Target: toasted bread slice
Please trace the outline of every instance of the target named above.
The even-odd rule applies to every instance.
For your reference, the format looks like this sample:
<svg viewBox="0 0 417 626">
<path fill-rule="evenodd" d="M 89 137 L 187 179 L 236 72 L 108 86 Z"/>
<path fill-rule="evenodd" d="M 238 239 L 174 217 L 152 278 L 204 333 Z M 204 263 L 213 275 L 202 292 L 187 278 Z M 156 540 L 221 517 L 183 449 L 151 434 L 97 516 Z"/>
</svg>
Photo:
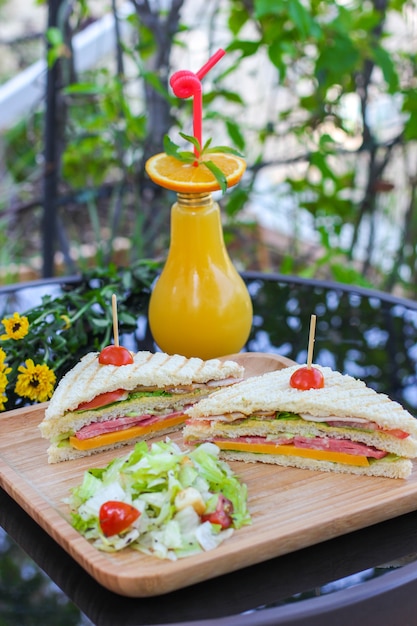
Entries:
<svg viewBox="0 0 417 626">
<path fill-rule="evenodd" d="M 45 412 L 44 418 L 39 426 L 42 436 L 51 442 L 48 452 L 48 459 L 50 463 L 76 458 L 154 436 L 166 434 L 180 428 L 185 417 L 177 414 L 224 384 L 232 384 L 241 380 L 244 374 L 244 368 L 233 361 L 209 360 L 142 351 L 134 355 L 133 363 L 121 366 L 99 364 L 99 353 L 89 353 L 71 370 L 61 380 Z M 103 395 L 114 391 L 117 397 L 104 402 Z M 100 399 L 98 406 L 92 407 L 91 402 Z M 88 434 L 84 431 L 90 425 L 94 427 Z M 89 442 L 83 443 L 87 437 Z"/>
<path fill-rule="evenodd" d="M 246 462 L 261 462 L 294 467 L 395 478 L 405 478 L 410 475 L 412 468 L 411 459 L 417 457 L 417 420 L 398 403 L 366 386 L 364 382 L 332 370 L 318 366 L 324 376 L 325 386 L 319 389 L 301 390 L 289 386 L 290 376 L 301 366 L 297 365 L 246 380 L 230 388 L 217 391 L 209 397 L 198 402 L 185 411 L 188 417 L 182 434 L 186 445 L 210 441 L 220 446 L 222 457 L 228 460 L 240 460 Z"/>
</svg>

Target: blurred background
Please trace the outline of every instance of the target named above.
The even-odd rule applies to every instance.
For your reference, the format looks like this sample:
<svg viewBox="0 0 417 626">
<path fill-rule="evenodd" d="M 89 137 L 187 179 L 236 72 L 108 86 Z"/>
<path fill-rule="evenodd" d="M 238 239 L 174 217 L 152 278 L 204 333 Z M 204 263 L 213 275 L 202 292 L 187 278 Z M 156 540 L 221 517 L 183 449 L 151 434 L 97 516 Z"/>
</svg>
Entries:
<svg viewBox="0 0 417 626">
<path fill-rule="evenodd" d="M 248 170 L 242 182 L 219 199 L 223 210 L 224 230 L 229 251 L 238 268 L 324 278 L 376 288 L 414 298 L 416 294 L 417 232 L 417 62 L 417 9 L 411 0 L 228 0 L 107 0 L 0 0 L 0 280 L 2 284 L 46 276 L 79 273 L 89 267 L 106 267 L 110 263 L 127 266 L 138 259 L 165 259 L 169 241 L 169 213 L 175 194 L 155 187 L 144 174 L 145 159 L 161 150 L 164 134 L 180 144 L 179 131 L 192 135 L 192 100 L 177 100 L 168 86 L 169 76 L 180 68 L 197 71 L 220 46 L 228 53 L 203 80 L 204 106 L 203 139 L 238 149 L 247 158 Z"/>
<path fill-rule="evenodd" d="M 119 320 L 124 333 L 138 333 L 135 312 L 143 312 L 156 266 L 146 260 L 164 261 L 169 246 L 169 214 L 176 195 L 154 186 L 144 174 L 144 162 L 162 149 L 164 134 L 180 144 L 180 132 L 192 135 L 192 101 L 175 99 L 168 85 L 170 75 L 183 68 L 196 72 L 220 46 L 228 52 L 204 79 L 203 139 L 238 149 L 247 158 L 247 172 L 240 184 L 220 197 L 227 248 L 238 269 L 317 278 L 373 288 L 416 300 L 417 290 L 417 9 L 414 0 L 91 0 L 0 0 L 0 286 L 50 276 L 84 275 L 81 285 L 57 294 L 42 287 L 42 302 L 28 314 L 32 340 L 21 342 L 31 358 L 48 356 L 59 378 L 54 355 L 72 357 L 108 341 L 113 327 L 107 304 L 113 292 L 130 291 L 119 303 Z M 318 357 L 325 363 L 337 345 L 340 360 L 330 365 L 373 381 L 378 390 L 405 380 L 402 402 L 416 409 L 416 322 L 410 311 L 388 300 L 383 306 L 367 296 L 312 291 L 282 286 L 282 325 L 276 325 L 277 297 L 272 285 L 257 278 L 250 285 L 259 295 L 250 350 L 276 351 L 296 359 L 302 359 L 310 310 L 330 311 L 331 324 L 319 326 Z M 57 606 L 62 624 L 86 626 L 92 623 L 4 531 L 0 530 L 0 625 L 56 624 Z M 32 290 L 28 299 L 4 288 L 2 305 L 8 314 L 34 305 Z M 392 305 L 396 343 L 385 332 L 388 307 Z M 347 583 L 345 579 L 321 588 L 320 594 Z M 296 596 L 297 601 L 320 592 L 316 589 Z M 15 407 L 10 384 L 7 409 Z M 62 324 L 71 315 L 71 334 Z M 379 572 L 368 571 L 352 584 Z M 349 317 L 353 321 L 346 329 L 340 321 Z M 360 352 L 358 345 L 364 336 L 366 350 Z M 24 513 L 17 506 L 16 525 Z M 24 359 L 18 351 L 14 368 Z M 403 361 L 391 357 L 398 352 Z"/>
</svg>

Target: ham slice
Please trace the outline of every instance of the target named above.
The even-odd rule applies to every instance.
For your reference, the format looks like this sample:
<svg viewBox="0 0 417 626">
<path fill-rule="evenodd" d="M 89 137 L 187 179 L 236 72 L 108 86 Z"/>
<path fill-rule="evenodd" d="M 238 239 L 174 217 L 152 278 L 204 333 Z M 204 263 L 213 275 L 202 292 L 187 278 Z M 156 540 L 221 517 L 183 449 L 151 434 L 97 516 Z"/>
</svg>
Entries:
<svg viewBox="0 0 417 626">
<path fill-rule="evenodd" d="M 332 452 L 339 452 L 349 454 L 369 457 L 379 459 L 386 456 L 387 452 L 365 444 L 345 439 L 336 439 L 328 437 L 304 437 L 296 435 L 292 438 L 277 437 L 270 441 L 264 437 L 258 436 L 244 436 L 233 438 L 223 439 L 216 436 L 216 441 L 241 442 L 250 444 L 279 445 L 291 444 L 298 448 L 322 450 Z"/>
<path fill-rule="evenodd" d="M 294 436 L 294 444 L 296 447 L 321 450 L 325 450 L 369 457 L 380 459 L 387 455 L 387 452 L 378 449 L 373 446 L 369 446 L 363 443 L 353 441 L 345 439 L 336 439 L 328 437 L 308 437 Z"/>
<path fill-rule="evenodd" d="M 345 427 L 368 431 L 372 431 L 381 430 L 380 426 L 374 422 L 362 420 L 354 420 L 334 419 L 330 420 L 326 418 L 325 422 L 328 426 L 335 427 Z"/>
<path fill-rule="evenodd" d="M 179 411 L 163 415 L 154 415 L 146 414 L 135 417 L 122 417 L 102 422 L 95 422 L 82 427 L 75 435 L 77 439 L 83 440 L 108 433 L 124 430 L 139 425 L 146 426 L 165 419 L 180 416 L 184 411 Z"/>
<path fill-rule="evenodd" d="M 281 437 L 277 436 L 272 440 L 269 440 L 264 437 L 260 436 L 242 436 L 234 438 L 224 438 L 216 436 L 214 441 L 225 442 L 241 442 L 251 444 L 258 444 L 276 446 L 278 445 L 293 444 L 295 439 L 291 436 L 285 435 Z"/>
</svg>

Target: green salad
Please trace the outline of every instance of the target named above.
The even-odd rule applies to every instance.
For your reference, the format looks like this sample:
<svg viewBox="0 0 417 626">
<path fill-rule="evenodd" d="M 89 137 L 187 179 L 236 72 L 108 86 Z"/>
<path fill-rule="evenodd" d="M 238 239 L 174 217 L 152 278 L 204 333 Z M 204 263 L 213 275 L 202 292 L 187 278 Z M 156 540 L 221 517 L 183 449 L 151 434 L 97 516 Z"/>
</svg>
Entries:
<svg viewBox="0 0 417 626">
<path fill-rule="evenodd" d="M 149 445 L 145 442 L 137 443 L 129 454 L 113 460 L 104 468 L 93 468 L 85 472 L 81 485 L 72 489 L 71 494 L 65 501 L 70 506 L 72 525 L 98 549 L 113 552 L 129 547 L 160 558 L 174 560 L 216 548 L 223 541 L 231 536 L 235 530 L 251 522 L 247 504 L 247 487 L 240 482 L 227 463 L 219 459 L 219 448 L 211 443 L 204 443 L 189 451 L 183 452 L 175 442 L 168 439 Z"/>
</svg>

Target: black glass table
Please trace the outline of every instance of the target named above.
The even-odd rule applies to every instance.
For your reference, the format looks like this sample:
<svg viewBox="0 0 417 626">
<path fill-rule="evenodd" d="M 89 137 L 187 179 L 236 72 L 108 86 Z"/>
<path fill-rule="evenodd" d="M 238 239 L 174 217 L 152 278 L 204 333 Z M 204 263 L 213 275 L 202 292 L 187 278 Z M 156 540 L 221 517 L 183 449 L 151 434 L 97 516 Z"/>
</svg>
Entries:
<svg viewBox="0 0 417 626">
<path fill-rule="evenodd" d="M 0 622 L 9 625 L 39 624 L 125 626 L 181 624 L 247 625 L 269 624 L 350 625 L 359 619 L 368 626 L 386 624 L 415 625 L 417 612 L 417 500 L 416 511 L 271 560 L 158 597 L 141 599 L 125 598 L 102 588 L 23 511 L 4 491 L 0 489 L 0 574 Z M 301 363 L 305 362 L 311 313 L 317 314 L 314 361 L 365 380 L 368 385 L 398 401 L 413 414 L 417 415 L 417 303 L 369 290 L 321 281 L 305 280 L 293 277 L 248 273 L 244 275 L 252 297 L 254 308 L 254 323 L 245 351 L 278 353 Z M 18 310 L 23 311 L 37 303 L 45 292 L 59 296 L 64 281 L 66 290 L 78 280 L 74 277 L 6 287 L 0 291 L 0 313 L 2 317 Z M 144 318 L 134 333 L 126 339 L 134 349 L 155 349 Z"/>
</svg>

